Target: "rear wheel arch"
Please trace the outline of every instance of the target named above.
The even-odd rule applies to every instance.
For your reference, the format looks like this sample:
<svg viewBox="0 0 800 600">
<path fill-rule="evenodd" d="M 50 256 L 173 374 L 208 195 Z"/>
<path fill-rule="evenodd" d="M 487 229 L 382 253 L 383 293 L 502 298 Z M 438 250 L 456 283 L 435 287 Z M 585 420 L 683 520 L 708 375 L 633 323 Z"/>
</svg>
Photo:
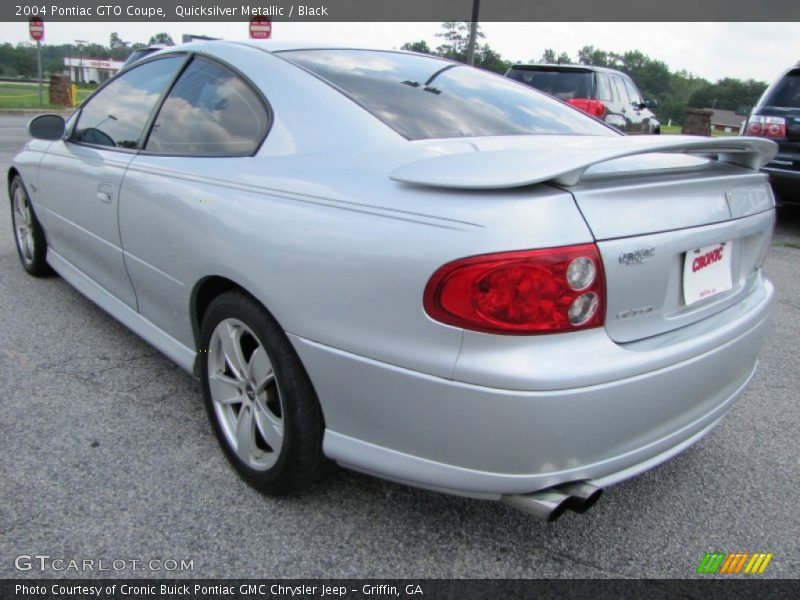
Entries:
<svg viewBox="0 0 800 600">
<path fill-rule="evenodd" d="M 200 350 L 201 340 L 201 331 L 204 317 L 209 307 L 215 299 L 227 292 L 238 291 L 263 307 L 274 321 L 283 329 L 271 309 L 261 300 L 244 286 L 225 276 L 211 275 L 201 279 L 195 284 L 190 297 L 190 313 L 192 330 L 196 349 Z M 194 368 L 194 374 L 199 375 L 199 362 L 196 358 Z"/>
</svg>

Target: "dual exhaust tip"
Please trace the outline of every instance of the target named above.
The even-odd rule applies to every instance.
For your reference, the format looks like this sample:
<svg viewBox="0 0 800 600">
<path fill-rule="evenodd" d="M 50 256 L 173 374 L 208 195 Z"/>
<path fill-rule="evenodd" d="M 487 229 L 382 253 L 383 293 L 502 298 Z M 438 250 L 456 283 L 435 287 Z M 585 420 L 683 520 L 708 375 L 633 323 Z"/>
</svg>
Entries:
<svg viewBox="0 0 800 600">
<path fill-rule="evenodd" d="M 586 482 L 571 482 L 526 495 L 503 495 L 500 502 L 541 519 L 550 522 L 557 520 L 567 509 L 579 513 L 583 513 L 590 509 L 599 499 L 602 494 L 602 489 Z"/>
</svg>

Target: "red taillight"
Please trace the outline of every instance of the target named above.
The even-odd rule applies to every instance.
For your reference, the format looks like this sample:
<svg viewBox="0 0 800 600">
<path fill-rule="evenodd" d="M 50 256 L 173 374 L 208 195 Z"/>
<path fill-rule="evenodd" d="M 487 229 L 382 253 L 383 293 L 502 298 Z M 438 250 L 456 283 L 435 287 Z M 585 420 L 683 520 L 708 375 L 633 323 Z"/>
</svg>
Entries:
<svg viewBox="0 0 800 600">
<path fill-rule="evenodd" d="M 589 99 L 575 98 L 567 100 L 567 103 L 587 113 L 592 116 L 599 118 L 605 118 L 606 109 L 605 105 L 599 100 Z"/>
<path fill-rule="evenodd" d="M 567 332 L 603 326 L 605 307 L 605 281 L 599 253 L 594 243 L 549 249 L 520 251 L 483 255 L 457 260 L 438 269 L 428 282 L 424 294 L 424 307 L 429 316 L 440 322 L 470 330 L 501 334 L 537 334 Z"/>
<path fill-rule="evenodd" d="M 782 138 L 786 137 L 786 122 L 785 118 L 781 117 L 753 115 L 748 122 L 746 131 L 747 135 L 772 138 Z"/>
</svg>

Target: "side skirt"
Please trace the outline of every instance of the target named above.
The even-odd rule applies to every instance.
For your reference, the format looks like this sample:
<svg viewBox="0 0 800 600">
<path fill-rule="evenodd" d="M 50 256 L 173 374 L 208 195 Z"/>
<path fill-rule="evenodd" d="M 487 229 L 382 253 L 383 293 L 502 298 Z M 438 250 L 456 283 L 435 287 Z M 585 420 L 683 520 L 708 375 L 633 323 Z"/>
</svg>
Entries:
<svg viewBox="0 0 800 600">
<path fill-rule="evenodd" d="M 184 370 L 192 375 L 196 352 L 167 334 L 127 305 L 109 293 L 51 248 L 48 248 L 46 259 L 48 263 L 60 276 L 86 297 L 173 361 Z"/>
</svg>

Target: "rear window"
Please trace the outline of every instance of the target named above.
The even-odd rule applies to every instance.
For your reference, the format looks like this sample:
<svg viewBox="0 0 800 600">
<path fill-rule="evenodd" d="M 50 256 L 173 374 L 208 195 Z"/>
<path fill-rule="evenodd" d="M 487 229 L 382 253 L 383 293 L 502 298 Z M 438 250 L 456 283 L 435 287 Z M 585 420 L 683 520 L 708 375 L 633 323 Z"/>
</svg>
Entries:
<svg viewBox="0 0 800 600">
<path fill-rule="evenodd" d="M 800 108 L 800 71 L 793 71 L 788 74 L 778 83 L 773 94 L 770 104 L 778 107 L 795 108 Z"/>
<path fill-rule="evenodd" d="M 610 129 L 579 112 L 533 90 L 502 77 L 438 58 L 384 51 L 340 50 L 298 50 L 277 53 L 283 58 L 310 71 L 338 89 L 400 134 L 411 140 L 476 136 L 543 134 L 614 135 Z"/>
<path fill-rule="evenodd" d="M 553 96 L 565 101 L 576 98 L 592 99 L 592 89 L 593 73 L 586 71 L 572 71 L 517 69 L 511 69 L 507 75 L 511 79 L 524 83 Z"/>
</svg>

